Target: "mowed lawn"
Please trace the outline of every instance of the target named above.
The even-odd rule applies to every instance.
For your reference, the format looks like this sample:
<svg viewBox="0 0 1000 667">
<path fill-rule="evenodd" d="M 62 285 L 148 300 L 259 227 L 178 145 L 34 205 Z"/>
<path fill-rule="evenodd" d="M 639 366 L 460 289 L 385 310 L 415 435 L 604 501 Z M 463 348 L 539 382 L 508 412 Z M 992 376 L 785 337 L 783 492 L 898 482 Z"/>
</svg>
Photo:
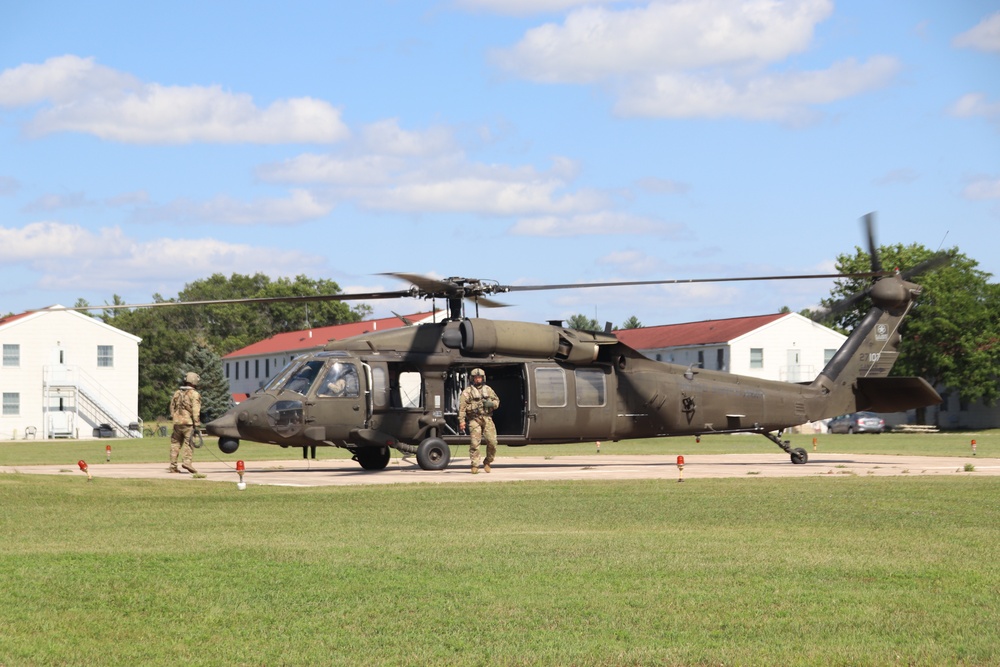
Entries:
<svg viewBox="0 0 1000 667">
<path fill-rule="evenodd" d="M 58 476 L 0 474 L 0 666 L 17 665 L 1000 665 L 1000 478 L 994 476 L 749 478 L 677 482 L 663 480 L 296 488 L 254 486 L 241 493 L 230 483 L 87 479 L 78 471 Z"/>
</svg>

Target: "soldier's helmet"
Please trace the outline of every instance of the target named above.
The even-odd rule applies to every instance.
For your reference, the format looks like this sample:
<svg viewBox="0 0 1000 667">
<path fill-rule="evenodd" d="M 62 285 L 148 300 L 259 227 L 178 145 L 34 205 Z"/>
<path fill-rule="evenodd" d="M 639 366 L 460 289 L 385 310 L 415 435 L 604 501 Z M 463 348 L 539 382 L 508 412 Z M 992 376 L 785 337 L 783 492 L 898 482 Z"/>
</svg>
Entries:
<svg viewBox="0 0 1000 667">
<path fill-rule="evenodd" d="M 475 368 L 470 372 L 470 376 L 474 378 L 477 377 L 483 377 L 485 380 L 485 371 L 481 368 Z"/>
<path fill-rule="evenodd" d="M 193 386 L 197 386 L 200 382 L 200 376 L 196 373 L 192 372 L 188 372 L 185 376 L 185 382 Z"/>
</svg>

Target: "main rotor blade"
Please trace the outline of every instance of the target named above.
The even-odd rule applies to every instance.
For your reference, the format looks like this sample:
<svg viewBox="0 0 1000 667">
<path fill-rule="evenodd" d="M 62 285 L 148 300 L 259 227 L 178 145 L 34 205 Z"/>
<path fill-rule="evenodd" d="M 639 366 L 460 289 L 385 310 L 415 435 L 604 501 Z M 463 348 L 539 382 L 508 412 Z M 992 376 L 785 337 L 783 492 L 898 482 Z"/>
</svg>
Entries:
<svg viewBox="0 0 1000 667">
<path fill-rule="evenodd" d="M 524 285 L 506 286 L 500 289 L 506 292 L 512 292 L 601 287 L 644 286 L 657 285 L 709 283 L 813 279 L 862 278 L 878 277 L 891 274 L 893 272 L 878 271 L 874 272 L 821 274 L 780 275 L 743 277 L 713 278 L 671 279 L 662 280 L 606 282 L 542 285 Z"/>
<path fill-rule="evenodd" d="M 345 301 L 402 298 L 413 296 L 411 290 L 398 290 L 400 291 L 321 295 L 313 295 L 270 297 L 185 301 L 167 301 L 139 304 L 113 304 L 67 307 L 63 306 L 53 307 L 46 310 L 64 310 L 75 311 L 108 310 L 164 307 L 225 305 L 232 304 L 243 304 L 260 305 L 274 303 L 291 303 L 325 301 Z"/>
</svg>

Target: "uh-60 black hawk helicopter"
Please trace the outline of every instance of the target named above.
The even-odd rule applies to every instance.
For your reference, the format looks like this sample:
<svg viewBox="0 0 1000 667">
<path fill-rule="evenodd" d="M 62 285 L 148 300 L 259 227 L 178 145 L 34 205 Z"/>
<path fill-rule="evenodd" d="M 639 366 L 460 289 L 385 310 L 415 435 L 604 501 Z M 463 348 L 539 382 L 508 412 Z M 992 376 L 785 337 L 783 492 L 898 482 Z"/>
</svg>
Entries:
<svg viewBox="0 0 1000 667">
<path fill-rule="evenodd" d="M 467 444 L 467 437 L 458 432 L 458 401 L 472 368 L 483 368 L 503 407 L 494 414 L 499 443 L 511 446 L 741 432 L 761 433 L 789 453 L 793 464 L 806 464 L 807 452 L 780 439 L 782 429 L 837 415 L 862 410 L 893 412 L 940 403 L 939 395 L 922 377 L 887 377 L 898 355 L 900 326 L 922 289 L 908 279 L 947 260 L 943 255 L 905 272 L 883 270 L 876 255 L 870 214 L 866 219 L 873 270 L 850 276 L 871 278 L 871 287 L 833 307 L 846 309 L 869 296 L 872 308 L 813 382 L 798 384 L 760 379 L 654 361 L 619 341 L 612 333 L 574 330 L 557 323 L 544 324 L 462 317 L 465 301 L 488 307 L 500 305 L 491 296 L 521 291 L 678 283 L 848 277 L 844 274 L 521 286 L 504 286 L 487 280 L 461 278 L 435 279 L 409 274 L 390 274 L 413 283 L 410 290 L 296 298 L 290 300 L 364 300 L 410 296 L 447 300 L 448 316 L 442 321 L 330 341 L 323 350 L 298 357 L 264 387 L 205 427 L 226 454 L 235 453 L 242 439 L 288 447 L 332 446 L 349 449 L 364 470 L 384 470 L 393 450 L 415 455 L 422 470 L 443 470 L 450 463 L 450 444 Z"/>
</svg>

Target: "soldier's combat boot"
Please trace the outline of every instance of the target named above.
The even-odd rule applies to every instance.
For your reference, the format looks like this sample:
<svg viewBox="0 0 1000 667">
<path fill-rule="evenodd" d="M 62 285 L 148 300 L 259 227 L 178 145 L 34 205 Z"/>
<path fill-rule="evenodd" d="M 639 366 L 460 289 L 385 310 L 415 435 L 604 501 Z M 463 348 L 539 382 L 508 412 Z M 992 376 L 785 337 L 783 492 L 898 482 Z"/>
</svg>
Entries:
<svg viewBox="0 0 1000 667">
<path fill-rule="evenodd" d="M 483 468 L 486 473 L 490 473 L 491 472 L 491 468 L 490 463 L 485 463 Z"/>
<path fill-rule="evenodd" d="M 179 470 L 176 463 L 172 463 L 168 468 L 167 472 L 170 473 L 179 473 Z"/>
<path fill-rule="evenodd" d="M 471 473 L 474 474 L 478 474 L 479 470 L 478 466 L 474 464 L 471 467 Z"/>
<path fill-rule="evenodd" d="M 182 468 L 193 474 L 197 474 L 197 470 L 194 468 L 192 464 L 187 463 L 183 463 Z"/>
</svg>

